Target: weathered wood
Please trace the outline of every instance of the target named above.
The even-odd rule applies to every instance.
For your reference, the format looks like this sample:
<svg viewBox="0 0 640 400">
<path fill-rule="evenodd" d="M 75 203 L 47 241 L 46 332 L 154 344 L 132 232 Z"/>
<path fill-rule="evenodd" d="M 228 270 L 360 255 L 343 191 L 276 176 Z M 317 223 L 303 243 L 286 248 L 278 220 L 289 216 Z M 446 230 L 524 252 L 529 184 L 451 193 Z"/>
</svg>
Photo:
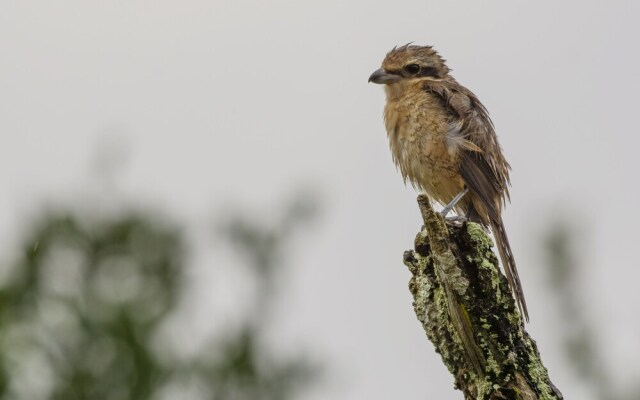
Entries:
<svg viewBox="0 0 640 400">
<path fill-rule="evenodd" d="M 479 224 L 446 220 L 433 210 L 427 197 L 420 195 L 418 201 L 425 225 L 415 239 L 415 249 L 405 252 L 404 261 L 412 274 L 409 286 L 414 300 L 413 304 L 415 312 L 427 335 L 454 378 L 456 388 L 463 392 L 465 399 L 508 399 L 523 400 L 562 399 L 562 395 L 550 381 L 534 341 L 526 332 L 505 277 L 500 271 L 497 258 L 492 250 L 493 242 Z"/>
</svg>

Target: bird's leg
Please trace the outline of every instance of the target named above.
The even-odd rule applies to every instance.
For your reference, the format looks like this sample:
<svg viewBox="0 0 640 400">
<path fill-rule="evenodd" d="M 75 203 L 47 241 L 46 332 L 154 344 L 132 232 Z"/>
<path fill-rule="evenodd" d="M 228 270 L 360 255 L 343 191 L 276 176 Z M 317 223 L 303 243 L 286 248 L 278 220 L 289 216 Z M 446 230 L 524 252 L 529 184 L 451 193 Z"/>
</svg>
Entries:
<svg viewBox="0 0 640 400">
<path fill-rule="evenodd" d="M 467 193 L 469 188 L 465 188 L 465 189 L 456 195 L 443 209 L 440 213 L 444 219 L 447 215 Z"/>
</svg>

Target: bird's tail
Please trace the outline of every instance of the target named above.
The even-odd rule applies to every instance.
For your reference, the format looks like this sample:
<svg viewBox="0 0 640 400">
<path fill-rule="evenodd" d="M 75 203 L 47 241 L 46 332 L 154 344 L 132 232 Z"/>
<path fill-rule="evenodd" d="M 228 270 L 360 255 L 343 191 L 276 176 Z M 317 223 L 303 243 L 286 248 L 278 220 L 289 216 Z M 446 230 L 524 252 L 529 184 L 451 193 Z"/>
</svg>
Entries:
<svg viewBox="0 0 640 400">
<path fill-rule="evenodd" d="M 500 256 L 510 288 L 513 292 L 518 307 L 527 322 L 529 321 L 529 317 L 522 287 L 516 267 L 515 261 L 513 256 L 505 229 L 501 218 L 499 216 L 496 220 L 491 221 L 491 227 L 495 237 Z"/>
</svg>

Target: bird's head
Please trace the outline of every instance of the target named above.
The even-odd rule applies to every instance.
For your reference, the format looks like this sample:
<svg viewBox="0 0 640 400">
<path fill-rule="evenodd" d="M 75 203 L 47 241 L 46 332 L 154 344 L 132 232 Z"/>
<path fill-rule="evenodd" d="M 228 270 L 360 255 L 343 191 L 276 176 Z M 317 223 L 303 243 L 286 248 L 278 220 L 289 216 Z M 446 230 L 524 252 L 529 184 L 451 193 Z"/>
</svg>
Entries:
<svg viewBox="0 0 640 400">
<path fill-rule="evenodd" d="M 369 78 L 369 82 L 388 85 L 400 82 L 404 82 L 428 79 L 441 79 L 447 76 L 450 70 L 446 65 L 444 59 L 430 46 L 420 46 L 408 44 L 400 47 L 394 47 L 386 56 L 382 63 L 382 67 L 374 72 Z"/>
</svg>

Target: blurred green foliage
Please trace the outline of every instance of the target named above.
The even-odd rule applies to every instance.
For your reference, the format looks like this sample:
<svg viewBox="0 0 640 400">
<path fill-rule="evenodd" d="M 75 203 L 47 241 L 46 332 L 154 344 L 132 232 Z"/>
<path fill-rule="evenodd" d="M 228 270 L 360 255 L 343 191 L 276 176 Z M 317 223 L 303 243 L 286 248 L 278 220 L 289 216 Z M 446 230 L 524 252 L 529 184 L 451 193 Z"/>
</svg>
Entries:
<svg viewBox="0 0 640 400">
<path fill-rule="evenodd" d="M 640 400 L 640 387 L 637 386 L 629 390 L 622 390 L 614 385 L 613 380 L 596 340 L 598 331 L 586 314 L 583 284 L 580 274 L 579 246 L 583 246 L 584 238 L 579 238 L 578 230 L 572 223 L 555 217 L 544 236 L 543 242 L 547 259 L 549 282 L 549 287 L 553 289 L 558 306 L 558 311 L 563 322 L 561 338 L 567 359 L 579 378 L 584 382 L 597 400 Z"/>
<path fill-rule="evenodd" d="M 269 319 L 269 313 L 252 313 L 244 317 L 239 329 L 219 335 L 195 356 L 187 360 L 172 359 L 157 339 L 160 329 L 176 311 L 176 306 L 185 295 L 186 251 L 185 236 L 180 229 L 157 215 L 135 212 L 116 217 L 86 217 L 69 211 L 46 214 L 32 225 L 17 261 L 1 269 L 0 292 L 0 399 L 158 399 L 283 400 L 296 398 L 317 376 L 317 366 L 303 354 L 281 356 L 270 349 L 263 338 Z M 245 256 L 259 288 L 252 311 L 271 307 L 275 293 L 272 288 L 286 257 L 284 250 L 292 229 L 307 223 L 314 212 L 312 202 L 306 199 L 286 207 L 281 219 L 272 226 L 261 227 L 237 215 L 229 218 L 220 231 L 234 250 Z"/>
</svg>

